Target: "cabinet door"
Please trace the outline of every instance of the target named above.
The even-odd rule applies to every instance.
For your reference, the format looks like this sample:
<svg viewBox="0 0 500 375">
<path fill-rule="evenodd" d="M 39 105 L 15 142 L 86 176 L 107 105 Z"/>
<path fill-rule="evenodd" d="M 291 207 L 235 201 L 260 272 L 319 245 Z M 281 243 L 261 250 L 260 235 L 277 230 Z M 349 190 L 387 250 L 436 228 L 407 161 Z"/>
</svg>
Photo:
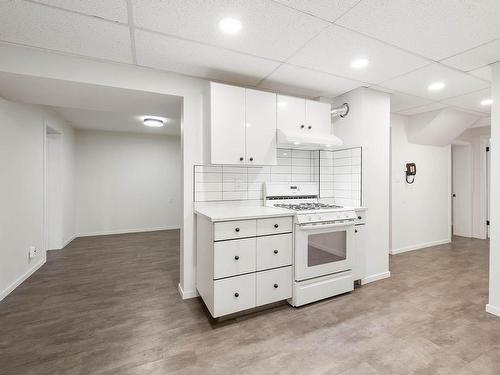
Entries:
<svg viewBox="0 0 500 375">
<path fill-rule="evenodd" d="M 310 100 L 306 100 L 305 107 L 305 123 L 307 131 L 316 134 L 331 134 L 331 125 L 330 104 Z"/>
<path fill-rule="evenodd" d="M 246 89 L 246 163 L 252 165 L 273 165 L 277 164 L 276 137 L 276 119 L 277 115 L 276 102 L 276 94 L 272 93 L 248 89 Z"/>
<path fill-rule="evenodd" d="M 215 83 L 211 83 L 211 164 L 245 164 L 245 89 L 238 87 Z"/>
<path fill-rule="evenodd" d="M 353 253 L 353 279 L 358 280 L 363 279 L 365 276 L 366 243 L 365 234 L 365 225 L 356 225 L 355 227 Z"/>
<path fill-rule="evenodd" d="M 299 131 L 304 131 L 305 127 L 305 99 L 280 95 L 277 95 L 277 127 L 280 129 L 287 129 Z"/>
</svg>

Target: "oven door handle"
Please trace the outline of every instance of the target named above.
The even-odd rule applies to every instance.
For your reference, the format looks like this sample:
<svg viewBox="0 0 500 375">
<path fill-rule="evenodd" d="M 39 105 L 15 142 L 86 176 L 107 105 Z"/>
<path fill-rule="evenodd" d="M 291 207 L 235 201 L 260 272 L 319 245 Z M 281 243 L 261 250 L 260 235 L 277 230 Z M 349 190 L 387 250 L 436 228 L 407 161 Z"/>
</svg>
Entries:
<svg viewBox="0 0 500 375">
<path fill-rule="evenodd" d="M 316 225 L 310 224 L 298 225 L 298 228 L 303 231 L 312 230 L 322 229 L 335 228 L 343 227 L 348 228 L 355 225 L 353 220 L 352 222 L 346 223 L 323 224 Z"/>
</svg>

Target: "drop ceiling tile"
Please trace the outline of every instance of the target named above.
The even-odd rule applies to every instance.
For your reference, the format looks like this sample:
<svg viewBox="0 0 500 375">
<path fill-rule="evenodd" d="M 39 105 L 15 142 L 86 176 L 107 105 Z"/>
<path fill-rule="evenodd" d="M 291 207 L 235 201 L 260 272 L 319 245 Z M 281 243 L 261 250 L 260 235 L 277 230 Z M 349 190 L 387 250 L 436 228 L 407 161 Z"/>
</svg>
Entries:
<svg viewBox="0 0 500 375">
<path fill-rule="evenodd" d="M 419 107 L 413 108 L 407 110 L 399 111 L 398 113 L 400 114 L 409 116 L 427 112 L 429 112 L 448 107 L 448 106 L 442 103 L 439 103 L 435 102 L 430 104 Z"/>
<path fill-rule="evenodd" d="M 242 54 L 224 49 L 184 40 L 146 31 L 136 30 L 136 51 L 138 63 L 140 65 L 166 70 L 199 77 L 227 82 L 254 85 L 278 67 L 280 63 Z"/>
<path fill-rule="evenodd" d="M 193 0 L 189 1 L 181 0 L 133 0 L 134 24 L 139 27 L 214 45 L 220 46 L 266 58 L 278 60 L 284 60 L 300 48 L 311 38 L 324 28 L 328 26 L 328 22 L 313 17 L 268 0 L 231 0 Z M 218 22 L 225 17 L 231 17 L 239 19 L 243 26 L 241 32 L 236 35 L 225 35 L 218 28 Z"/>
<path fill-rule="evenodd" d="M 491 106 L 482 106 L 480 103 L 482 100 L 491 98 L 491 91 L 488 87 L 488 89 L 478 91 L 457 97 L 444 100 L 443 99 L 443 103 L 462 108 L 469 110 L 485 113 L 491 113 Z"/>
<path fill-rule="evenodd" d="M 376 84 L 426 65 L 431 63 L 427 60 L 413 55 L 362 35 L 340 27 L 332 25 L 311 41 L 289 60 L 290 63 L 365 82 Z M 352 61 L 360 58 L 365 58 L 369 60 L 369 65 L 361 69 L 353 69 L 350 65 Z"/>
<path fill-rule="evenodd" d="M 488 83 L 470 76 L 466 74 L 444 66 L 438 63 L 432 64 L 402 76 L 384 82 L 381 86 L 400 92 L 425 98 L 436 101 L 465 94 L 477 90 L 488 87 Z M 429 91 L 427 87 L 430 83 L 443 81 L 446 85 L 442 90 L 436 91 Z"/>
<path fill-rule="evenodd" d="M 361 86 L 367 86 L 363 83 L 338 77 L 328 74 L 286 64 L 283 64 L 261 83 L 259 87 L 277 91 L 294 95 L 301 95 L 311 97 L 325 96 L 326 97 L 334 97 L 354 89 Z"/>
<path fill-rule="evenodd" d="M 468 73 L 472 75 L 488 81 L 491 82 L 492 80 L 492 71 L 491 66 L 488 65 L 481 68 L 470 71 Z"/>
<path fill-rule="evenodd" d="M 409 109 L 425 105 L 433 103 L 430 100 L 423 98 L 405 94 L 395 92 L 391 94 L 391 112 L 398 112 Z"/>
<path fill-rule="evenodd" d="M 468 71 L 476 69 L 500 60 L 500 38 L 498 40 L 491 42 L 452 57 L 442 60 L 441 62 L 446 65 L 451 66 L 464 71 Z"/>
<path fill-rule="evenodd" d="M 128 63 L 132 62 L 130 36 L 129 28 L 126 26 L 85 16 L 79 15 L 29 2 L 19 1 L 0 1 L 0 12 L 2 20 L 0 24 L 0 40 L 20 44 L 104 59 Z"/>
<path fill-rule="evenodd" d="M 104 1 L 100 0 L 87 0 L 83 1 L 79 0 L 34 0 L 34 2 L 45 4 L 58 7 L 72 11 L 83 13 L 88 15 L 124 23 L 128 23 L 128 17 L 126 0 L 108 0 Z"/>
<path fill-rule="evenodd" d="M 500 0 L 477 0 L 473 1 L 453 0 L 440 1 L 436 0 L 417 1 L 413 0 L 364 0 L 336 22 L 341 25 L 435 60 L 439 60 L 459 53 L 500 37 L 500 24 L 498 20 L 500 12 Z"/>
<path fill-rule="evenodd" d="M 275 0 L 282 4 L 298 10 L 332 22 L 348 11 L 361 0 L 318 0 L 314 1 L 306 0 Z"/>
</svg>

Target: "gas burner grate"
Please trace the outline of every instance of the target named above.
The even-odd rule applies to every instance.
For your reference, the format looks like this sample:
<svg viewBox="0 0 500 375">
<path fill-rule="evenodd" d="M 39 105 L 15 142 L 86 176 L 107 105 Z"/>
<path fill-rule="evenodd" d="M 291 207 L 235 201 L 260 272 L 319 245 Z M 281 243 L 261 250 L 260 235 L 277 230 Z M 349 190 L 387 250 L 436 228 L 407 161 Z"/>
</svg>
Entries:
<svg viewBox="0 0 500 375">
<path fill-rule="evenodd" d="M 284 203 L 282 204 L 275 204 L 274 206 L 276 207 L 289 209 L 297 211 L 319 210 L 322 209 L 329 209 L 344 208 L 341 206 L 331 204 L 319 203 L 290 203 L 286 204 Z"/>
</svg>

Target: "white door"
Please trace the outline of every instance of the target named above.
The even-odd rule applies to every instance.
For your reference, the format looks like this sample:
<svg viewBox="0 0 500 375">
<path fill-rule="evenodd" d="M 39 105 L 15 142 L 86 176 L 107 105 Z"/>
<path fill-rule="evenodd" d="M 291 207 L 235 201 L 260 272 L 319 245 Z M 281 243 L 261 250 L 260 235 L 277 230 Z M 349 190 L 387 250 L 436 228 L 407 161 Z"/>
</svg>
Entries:
<svg viewBox="0 0 500 375">
<path fill-rule="evenodd" d="M 245 164 L 245 89 L 238 87 L 220 84 L 211 82 L 211 164 Z"/>
<path fill-rule="evenodd" d="M 305 105 L 305 117 L 306 129 L 308 132 L 321 135 L 322 134 L 331 134 L 331 125 L 330 104 L 310 100 L 306 100 Z"/>
<path fill-rule="evenodd" d="M 268 92 L 246 89 L 246 163 L 258 165 L 273 165 L 277 164 L 276 153 L 276 129 L 277 117 L 276 94 Z"/>
<path fill-rule="evenodd" d="M 490 238 L 490 184 L 490 176 L 491 154 L 490 150 L 491 150 L 490 142 L 488 142 L 487 150 L 486 155 L 486 192 L 487 190 L 486 199 L 486 209 L 487 225 L 486 230 L 487 234 L 487 238 Z"/>
<path fill-rule="evenodd" d="M 280 129 L 289 129 L 295 131 L 305 131 L 306 126 L 305 121 L 305 99 L 281 95 L 277 95 L 277 127 Z"/>
<path fill-rule="evenodd" d="M 459 236 L 472 237 L 472 176 L 471 149 L 470 145 L 452 145 L 452 172 L 453 176 L 452 185 L 453 195 L 452 193 L 453 204 L 452 208 L 453 212 L 453 234 Z"/>
</svg>

